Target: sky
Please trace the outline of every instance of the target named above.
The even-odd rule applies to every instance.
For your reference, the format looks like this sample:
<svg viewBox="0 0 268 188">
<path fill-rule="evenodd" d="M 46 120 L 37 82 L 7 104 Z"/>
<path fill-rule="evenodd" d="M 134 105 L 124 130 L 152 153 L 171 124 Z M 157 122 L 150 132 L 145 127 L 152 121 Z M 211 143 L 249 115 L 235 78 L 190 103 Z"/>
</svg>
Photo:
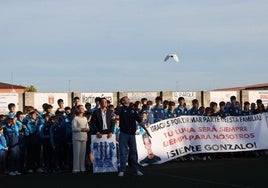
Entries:
<svg viewBox="0 0 268 188">
<path fill-rule="evenodd" d="M 138 91 L 206 91 L 215 89 L 250 85 L 254 84 L 267 83 L 268 63 L 266 59 L 268 52 L 268 0 L 226 0 L 222 1 L 208 0 L 90 0 L 0 0 L 0 59 L 1 69 L 0 82 L 9 83 L 26 87 L 32 85 L 40 92 L 93 92 Z M 178 63 L 170 59 L 164 63 L 166 55 L 174 53 L 180 57 Z"/>
</svg>

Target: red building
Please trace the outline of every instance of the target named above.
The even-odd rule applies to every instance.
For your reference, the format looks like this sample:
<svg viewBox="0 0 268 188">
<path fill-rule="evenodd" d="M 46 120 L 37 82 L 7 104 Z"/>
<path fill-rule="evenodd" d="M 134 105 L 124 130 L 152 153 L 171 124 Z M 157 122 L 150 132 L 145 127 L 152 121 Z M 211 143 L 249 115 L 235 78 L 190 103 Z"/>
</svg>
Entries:
<svg viewBox="0 0 268 188">
<path fill-rule="evenodd" d="M 268 90 L 268 83 L 263 83 L 261 84 L 256 84 L 252 85 L 242 86 L 227 88 L 216 89 L 213 91 L 233 91 L 248 90 Z"/>
<path fill-rule="evenodd" d="M 19 93 L 24 93 L 26 87 L 19 85 L 15 85 L 6 83 L 0 82 L 0 93 L 8 93 L 12 92 Z"/>
</svg>

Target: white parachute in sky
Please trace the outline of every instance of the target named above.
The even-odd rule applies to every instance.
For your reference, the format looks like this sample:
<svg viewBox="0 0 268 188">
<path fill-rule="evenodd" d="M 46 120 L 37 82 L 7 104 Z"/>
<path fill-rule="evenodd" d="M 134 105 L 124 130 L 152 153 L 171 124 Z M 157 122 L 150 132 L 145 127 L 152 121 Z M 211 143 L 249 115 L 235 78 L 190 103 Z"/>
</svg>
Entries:
<svg viewBox="0 0 268 188">
<path fill-rule="evenodd" d="M 179 58 L 177 54 L 168 54 L 165 58 L 164 60 L 165 62 L 170 58 L 174 59 L 176 62 L 179 62 Z"/>
</svg>

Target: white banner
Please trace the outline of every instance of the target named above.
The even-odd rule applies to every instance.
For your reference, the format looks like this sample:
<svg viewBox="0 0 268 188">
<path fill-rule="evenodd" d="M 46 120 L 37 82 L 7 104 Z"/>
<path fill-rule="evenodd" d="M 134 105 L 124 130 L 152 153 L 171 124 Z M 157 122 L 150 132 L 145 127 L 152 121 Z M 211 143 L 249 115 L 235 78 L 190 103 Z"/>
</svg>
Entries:
<svg viewBox="0 0 268 188">
<path fill-rule="evenodd" d="M 68 94 L 66 93 L 34 93 L 34 107 L 38 110 L 42 111 L 43 110 L 42 105 L 45 103 L 47 103 L 53 106 L 53 111 L 55 112 L 58 107 L 57 100 L 59 99 L 63 99 L 64 103 L 64 106 L 69 106 L 68 101 Z"/>
<path fill-rule="evenodd" d="M 255 150 L 268 149 L 268 136 L 267 117 L 267 113 L 248 116 L 230 116 L 223 119 L 219 117 L 209 116 L 182 116 L 175 118 L 168 119 L 152 124 L 148 129 L 152 137 L 150 143 L 147 138 L 141 135 L 136 136 L 138 152 L 139 163 L 144 166 L 150 164 L 158 164 L 192 153 L 204 153 L 227 152 L 231 152 Z"/>
<path fill-rule="evenodd" d="M 106 134 L 105 134 L 101 136 L 103 137 L 101 138 L 97 138 L 96 135 L 91 135 L 91 149 L 93 156 L 93 173 L 108 172 L 117 172 L 118 168 L 117 157 L 116 143 L 115 136 L 112 136 L 112 137 L 108 139 Z"/>
<path fill-rule="evenodd" d="M 18 95 L 18 93 L 0 93 L 0 112 L 1 114 L 5 114 L 9 112 L 8 105 L 10 103 L 14 103 L 16 106 L 16 110 L 20 109 L 19 108 Z"/>
<path fill-rule="evenodd" d="M 130 100 L 130 101 L 135 102 L 135 101 L 139 101 L 143 98 L 147 98 L 147 100 L 151 100 L 151 101 L 155 102 L 155 98 L 157 97 L 157 92 L 128 92 L 127 95 Z"/>
<path fill-rule="evenodd" d="M 185 100 L 191 100 L 196 99 L 196 92 L 191 92 L 187 91 L 189 92 L 172 92 L 172 96 L 174 101 L 178 101 L 179 96 L 180 97 L 184 97 Z"/>
<path fill-rule="evenodd" d="M 218 102 L 225 101 L 223 102 L 228 102 L 230 101 L 230 97 L 233 96 L 237 97 L 237 92 L 235 91 L 211 91 L 210 94 L 210 101 L 213 101 L 217 103 L 218 104 L 220 103 Z"/>
<path fill-rule="evenodd" d="M 262 90 L 258 90 L 260 91 L 248 91 L 249 102 L 254 102 L 255 104 L 257 100 L 260 99 L 262 100 L 262 102 L 265 106 L 265 108 L 268 104 L 268 91 Z"/>
<path fill-rule="evenodd" d="M 91 108 L 94 108 L 96 106 L 95 99 L 97 97 L 102 97 L 100 98 L 104 97 L 111 102 L 112 105 L 114 103 L 113 94 L 114 93 L 105 93 L 97 92 L 95 93 L 81 93 L 81 104 L 84 105 L 88 102 L 91 103 Z"/>
</svg>

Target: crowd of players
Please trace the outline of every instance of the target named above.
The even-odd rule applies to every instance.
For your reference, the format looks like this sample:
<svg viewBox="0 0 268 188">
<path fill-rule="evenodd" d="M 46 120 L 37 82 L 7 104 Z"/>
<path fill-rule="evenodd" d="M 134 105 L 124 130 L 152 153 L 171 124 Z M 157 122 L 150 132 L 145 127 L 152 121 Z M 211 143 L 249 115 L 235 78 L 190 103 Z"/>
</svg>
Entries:
<svg viewBox="0 0 268 188">
<path fill-rule="evenodd" d="M 72 153 L 72 120 L 75 116 L 75 109 L 80 103 L 80 98 L 75 96 L 72 107 L 64 106 L 64 101 L 61 99 L 58 100 L 58 108 L 54 110 L 52 105 L 45 103 L 43 105 L 43 111 L 39 111 L 31 106 L 26 107 L 26 112 L 16 111 L 16 105 L 13 103 L 8 104 L 9 113 L 5 114 L 0 114 L 0 176 L 8 175 L 14 176 L 26 173 L 48 173 L 66 171 L 71 171 L 73 162 Z M 159 121 L 184 115 L 217 116 L 224 118 L 227 116 L 241 116 L 250 115 L 267 112 L 267 107 L 266 109 L 260 98 L 255 102 L 251 103 L 247 101 L 240 105 L 235 96 L 231 96 L 229 102 L 222 101 L 218 103 L 211 101 L 209 107 L 200 106 L 198 99 L 193 99 L 191 107 L 187 108 L 184 97 L 179 97 L 177 102 L 164 100 L 158 95 L 153 102 L 145 98 L 131 103 L 132 108 L 140 114 L 143 122 L 148 126 Z M 267 151 L 253 151 L 255 152 L 230 153 L 207 155 L 190 155 L 185 157 L 181 157 L 177 160 L 211 160 L 218 157 L 229 157 L 235 155 L 250 156 L 248 155 L 259 156 L 267 156 Z M 95 107 L 91 109 L 91 103 L 84 104 L 85 110 L 85 117 L 87 117 L 89 122 L 92 114 L 95 110 L 99 108 L 101 98 L 97 97 L 95 100 Z M 85 160 L 89 167 L 92 162 L 90 153 L 90 149 L 88 149 Z M 90 134 L 97 134 L 89 123 L 91 129 L 88 133 L 88 148 L 90 148 Z M 118 121 L 114 121 L 119 125 L 115 126 L 114 134 L 118 134 L 121 132 L 115 129 L 120 129 L 120 120 L 116 117 Z M 108 108 L 114 110 L 122 104 L 113 105 L 109 103 Z M 137 134 L 139 134 L 144 130 L 137 124 Z"/>
</svg>

